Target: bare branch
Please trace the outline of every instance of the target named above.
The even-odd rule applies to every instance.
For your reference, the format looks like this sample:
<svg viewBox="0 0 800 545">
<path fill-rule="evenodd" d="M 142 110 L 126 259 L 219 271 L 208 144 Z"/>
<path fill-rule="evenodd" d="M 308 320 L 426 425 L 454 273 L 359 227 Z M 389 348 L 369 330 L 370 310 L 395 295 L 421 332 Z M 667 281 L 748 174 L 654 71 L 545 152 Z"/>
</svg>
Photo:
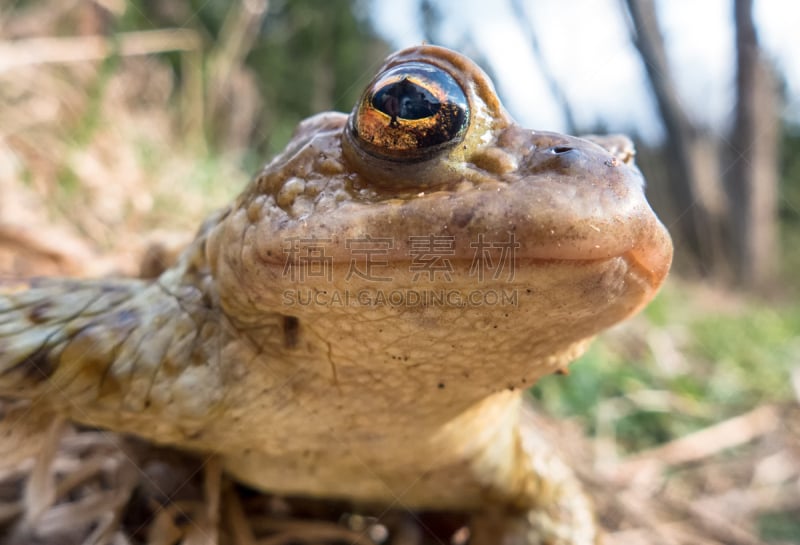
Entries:
<svg viewBox="0 0 800 545">
<path fill-rule="evenodd" d="M 526 12 L 523 4 L 521 0 L 511 0 L 511 6 L 517 18 L 518 23 L 522 31 L 525 35 L 528 41 L 531 51 L 536 59 L 551 94 L 559 106 L 563 114 L 567 128 L 567 132 L 571 134 L 577 134 L 579 131 L 571 106 L 564 90 L 560 83 L 551 69 L 544 55 L 541 50 L 535 30 Z"/>
</svg>

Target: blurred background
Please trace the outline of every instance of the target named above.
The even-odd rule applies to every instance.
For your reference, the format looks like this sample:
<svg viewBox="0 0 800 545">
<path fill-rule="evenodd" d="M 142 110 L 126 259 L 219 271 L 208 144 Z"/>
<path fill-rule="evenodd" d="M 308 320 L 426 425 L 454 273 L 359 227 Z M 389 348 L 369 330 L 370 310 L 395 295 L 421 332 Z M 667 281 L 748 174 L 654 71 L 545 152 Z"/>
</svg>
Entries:
<svg viewBox="0 0 800 545">
<path fill-rule="evenodd" d="M 425 42 L 452 47 L 475 59 L 493 79 L 506 107 L 523 126 L 574 134 L 624 132 L 635 140 L 650 200 L 675 240 L 675 266 L 666 287 L 641 316 L 603 335 L 568 377 L 547 378 L 532 391 L 538 403 L 592 446 L 572 455 L 602 484 L 662 503 L 626 532 L 671 528 L 674 543 L 800 543 L 800 301 L 800 42 L 797 38 L 800 5 L 789 0 L 574 0 L 565 3 L 540 0 L 331 0 L 193 0 L 0 0 L 0 275 L 137 273 L 143 256 L 156 240 L 168 251 L 186 242 L 202 217 L 238 192 L 256 169 L 284 146 L 299 119 L 324 110 L 349 111 L 385 55 L 398 48 Z"/>
</svg>

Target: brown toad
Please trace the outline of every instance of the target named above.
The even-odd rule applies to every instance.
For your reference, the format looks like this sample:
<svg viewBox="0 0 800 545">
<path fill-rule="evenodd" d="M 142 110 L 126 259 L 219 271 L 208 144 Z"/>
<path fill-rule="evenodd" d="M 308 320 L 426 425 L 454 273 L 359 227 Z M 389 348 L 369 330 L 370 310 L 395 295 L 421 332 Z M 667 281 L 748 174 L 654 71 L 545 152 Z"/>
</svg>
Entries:
<svg viewBox="0 0 800 545">
<path fill-rule="evenodd" d="M 568 469 L 552 454 L 525 417 L 522 392 L 542 376 L 564 369 L 597 333 L 638 311 L 652 298 L 667 274 L 673 252 L 669 237 L 644 198 L 642 176 L 630 162 L 629 150 L 615 154 L 588 140 L 517 127 L 503 109 L 486 75 L 464 56 L 430 45 L 397 52 L 386 61 L 351 114 L 324 113 L 302 122 L 285 151 L 266 166 L 231 205 L 209 218 L 176 264 L 155 280 L 35 280 L 5 287 L 0 297 L 0 396 L 33 399 L 35 412 L 65 414 L 77 422 L 137 435 L 151 441 L 219 455 L 230 475 L 257 488 L 284 494 L 337 498 L 414 508 L 470 511 L 501 522 L 476 529 L 475 542 L 496 531 L 525 543 L 590 543 L 597 539 L 590 508 Z"/>
</svg>

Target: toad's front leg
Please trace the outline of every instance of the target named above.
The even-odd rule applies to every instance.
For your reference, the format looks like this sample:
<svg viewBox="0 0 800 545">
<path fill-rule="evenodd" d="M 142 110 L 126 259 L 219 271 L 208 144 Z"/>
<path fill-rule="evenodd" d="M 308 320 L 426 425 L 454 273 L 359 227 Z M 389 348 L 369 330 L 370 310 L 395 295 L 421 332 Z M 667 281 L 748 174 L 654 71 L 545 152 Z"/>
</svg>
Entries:
<svg viewBox="0 0 800 545">
<path fill-rule="evenodd" d="M 549 448 L 542 449 L 541 437 L 535 437 L 535 432 L 527 430 L 522 432 L 529 437 L 522 443 L 529 443 L 523 447 L 529 463 L 528 472 L 521 480 L 528 481 L 538 489 L 536 497 L 529 497 L 504 504 L 502 500 L 495 501 L 483 511 L 473 515 L 470 526 L 470 545 L 594 545 L 600 542 L 600 530 L 597 525 L 592 503 L 569 468 Z M 535 445 L 536 451 L 528 450 Z"/>
</svg>

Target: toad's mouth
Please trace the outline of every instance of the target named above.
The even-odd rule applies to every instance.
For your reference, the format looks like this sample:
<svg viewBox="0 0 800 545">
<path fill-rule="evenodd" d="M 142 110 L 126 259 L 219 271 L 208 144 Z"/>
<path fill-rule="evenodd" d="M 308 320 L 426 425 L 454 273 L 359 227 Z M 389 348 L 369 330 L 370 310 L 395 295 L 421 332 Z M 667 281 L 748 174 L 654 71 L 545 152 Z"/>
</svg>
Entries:
<svg viewBox="0 0 800 545">
<path fill-rule="evenodd" d="M 665 228 L 655 220 L 650 222 L 633 237 L 589 237 L 557 238 L 555 242 L 545 240 L 540 231 L 495 232 L 455 236 L 447 231 L 432 235 L 404 238 L 381 237 L 347 238 L 336 235 L 324 238 L 291 239 L 293 246 L 285 244 L 282 249 L 272 247 L 258 253 L 260 264 L 285 279 L 296 273 L 306 278 L 308 283 L 320 287 L 326 284 L 326 269 L 330 267 L 332 277 L 345 277 L 347 285 L 370 284 L 386 287 L 386 282 L 397 285 L 411 285 L 417 278 L 429 284 L 448 283 L 463 288 L 472 287 L 477 281 L 479 269 L 483 266 L 497 284 L 515 284 L 514 276 L 524 284 L 527 273 L 560 264 L 572 267 L 589 268 L 595 265 L 619 263 L 613 270 L 621 271 L 654 292 L 660 287 L 670 268 L 673 250 L 670 238 Z"/>
<path fill-rule="evenodd" d="M 663 282 L 670 268 L 672 256 L 672 247 L 670 243 L 669 248 L 661 247 L 646 247 L 633 249 L 619 257 L 626 261 L 629 269 L 638 277 L 642 279 L 654 290 L 658 289 Z"/>
<path fill-rule="evenodd" d="M 533 263 L 558 261 L 575 264 L 617 260 L 623 260 L 631 272 L 646 282 L 654 290 L 660 287 L 668 273 L 672 262 L 673 248 L 671 240 L 665 228 L 660 223 L 647 231 L 647 235 L 629 242 L 626 248 L 623 240 L 613 244 L 599 244 L 587 239 L 579 243 L 559 244 L 532 248 L 529 259 Z"/>
</svg>

